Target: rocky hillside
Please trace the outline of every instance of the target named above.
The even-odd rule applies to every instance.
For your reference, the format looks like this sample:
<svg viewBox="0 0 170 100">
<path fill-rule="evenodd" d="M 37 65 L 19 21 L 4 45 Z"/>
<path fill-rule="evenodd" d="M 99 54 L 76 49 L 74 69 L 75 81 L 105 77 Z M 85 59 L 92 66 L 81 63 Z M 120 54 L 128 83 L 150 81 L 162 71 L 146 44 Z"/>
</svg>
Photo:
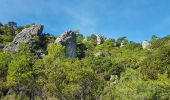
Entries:
<svg viewBox="0 0 170 100">
<path fill-rule="evenodd" d="M 117 39 L 104 37 L 102 34 L 92 34 L 86 37 L 77 30 L 67 30 L 57 36 L 47 33 L 43 33 L 43 25 L 39 24 L 31 24 L 23 26 L 17 26 L 17 22 L 9 22 L 6 24 L 0 24 L 0 99 L 5 100 L 9 100 L 11 97 L 14 100 L 42 100 L 56 99 L 59 100 L 106 100 L 118 99 L 123 100 L 137 100 L 135 99 L 144 100 L 142 99 L 151 100 L 170 100 L 170 35 L 160 38 L 154 35 L 147 42 L 146 40 L 141 43 L 137 43 L 133 41 L 130 41 L 124 36 Z"/>
</svg>

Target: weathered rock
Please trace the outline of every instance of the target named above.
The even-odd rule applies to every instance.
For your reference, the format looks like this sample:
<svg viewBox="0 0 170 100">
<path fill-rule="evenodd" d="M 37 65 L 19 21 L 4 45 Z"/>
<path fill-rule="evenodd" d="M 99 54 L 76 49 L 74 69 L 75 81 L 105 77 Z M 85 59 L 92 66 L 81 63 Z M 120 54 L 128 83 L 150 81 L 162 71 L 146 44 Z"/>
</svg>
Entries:
<svg viewBox="0 0 170 100">
<path fill-rule="evenodd" d="M 66 52 L 66 57 L 74 58 L 77 57 L 77 50 L 76 37 L 76 33 L 74 31 L 70 30 L 68 31 L 66 31 L 58 37 L 55 41 L 55 42 L 59 43 L 64 46 L 65 46 Z"/>
<path fill-rule="evenodd" d="M 99 34 L 96 35 L 97 40 L 97 44 L 102 44 L 103 43 L 105 39 L 104 36 L 103 36 Z"/>
<path fill-rule="evenodd" d="M 120 47 L 120 48 L 124 47 L 124 42 L 122 40 Z"/>
<path fill-rule="evenodd" d="M 150 44 L 149 42 L 145 40 L 145 41 L 142 42 L 142 47 L 143 49 L 147 49 Z"/>
<path fill-rule="evenodd" d="M 23 43 L 26 44 L 33 44 L 36 40 L 32 38 L 35 36 L 37 36 L 42 33 L 43 29 L 43 25 L 38 25 L 32 24 L 34 25 L 30 25 L 30 27 L 24 29 L 19 33 L 15 36 L 14 40 L 8 45 L 3 48 L 4 51 L 17 51 L 19 46 L 19 44 Z"/>
<path fill-rule="evenodd" d="M 94 54 L 96 58 L 97 57 L 105 57 L 105 54 L 102 52 L 100 51 Z"/>
</svg>

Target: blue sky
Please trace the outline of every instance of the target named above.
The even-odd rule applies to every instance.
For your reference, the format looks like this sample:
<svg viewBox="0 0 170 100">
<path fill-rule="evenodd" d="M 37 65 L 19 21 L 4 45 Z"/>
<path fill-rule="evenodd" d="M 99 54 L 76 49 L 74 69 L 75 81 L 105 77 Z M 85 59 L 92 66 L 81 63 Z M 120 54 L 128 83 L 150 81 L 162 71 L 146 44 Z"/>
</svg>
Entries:
<svg viewBox="0 0 170 100">
<path fill-rule="evenodd" d="M 156 36 L 162 37 L 170 34 L 170 0 L 0 0 L 0 22 L 5 23 L 9 21 L 16 21 L 19 25 L 23 25 L 35 22 L 36 23 L 42 23 L 45 27 L 44 32 L 52 33 L 57 35 L 68 29 L 75 29 L 80 30 L 83 35 L 89 35 L 93 33 L 106 35 L 104 36 L 108 37 L 117 38 L 123 36 L 127 36 L 129 40 L 140 42 L 143 40 L 149 40 L 153 34 L 158 35 Z"/>
</svg>

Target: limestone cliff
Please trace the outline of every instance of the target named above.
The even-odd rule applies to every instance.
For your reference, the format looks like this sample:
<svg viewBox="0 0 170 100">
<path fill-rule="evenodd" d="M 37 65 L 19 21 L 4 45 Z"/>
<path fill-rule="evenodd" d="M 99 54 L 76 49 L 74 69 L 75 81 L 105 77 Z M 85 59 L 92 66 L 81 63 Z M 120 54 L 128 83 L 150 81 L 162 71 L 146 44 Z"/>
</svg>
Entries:
<svg viewBox="0 0 170 100">
<path fill-rule="evenodd" d="M 66 53 L 66 57 L 74 58 L 77 57 L 77 47 L 76 43 L 77 45 L 76 40 L 76 33 L 74 31 L 70 30 L 68 31 L 66 31 L 58 37 L 55 41 L 56 42 L 62 44 L 64 47 L 65 45 Z"/>
<path fill-rule="evenodd" d="M 36 39 L 32 39 L 42 33 L 43 29 L 43 25 L 38 25 L 34 24 L 32 25 L 28 26 L 30 27 L 25 28 L 20 32 L 16 35 L 12 42 L 7 45 L 2 49 L 5 51 L 13 51 L 11 52 L 16 51 L 17 51 L 19 46 L 19 44 L 24 43 L 24 44 L 28 44 L 28 45 L 32 44 L 36 41 L 38 40 Z"/>
</svg>

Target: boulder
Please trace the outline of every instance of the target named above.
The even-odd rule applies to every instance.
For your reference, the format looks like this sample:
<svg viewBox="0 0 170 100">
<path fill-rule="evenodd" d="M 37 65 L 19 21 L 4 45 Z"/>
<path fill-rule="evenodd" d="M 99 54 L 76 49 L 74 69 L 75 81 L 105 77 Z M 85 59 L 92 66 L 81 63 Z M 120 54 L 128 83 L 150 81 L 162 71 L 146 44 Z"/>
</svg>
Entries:
<svg viewBox="0 0 170 100">
<path fill-rule="evenodd" d="M 66 31 L 58 37 L 55 41 L 55 42 L 59 43 L 64 46 L 65 46 L 65 47 L 66 51 L 65 49 L 66 53 L 66 57 L 75 58 L 77 57 L 77 48 L 76 37 L 76 33 L 74 31 L 70 30 Z"/>
<path fill-rule="evenodd" d="M 19 44 L 23 43 L 26 44 L 30 45 L 31 44 L 35 43 L 36 40 L 32 38 L 34 38 L 34 36 L 37 36 L 42 33 L 43 29 L 43 25 L 37 24 L 32 24 L 34 25 L 31 25 L 27 28 L 25 28 L 20 32 L 16 35 L 12 42 L 7 45 L 2 49 L 5 51 L 17 51 L 19 46 Z"/>
<path fill-rule="evenodd" d="M 105 54 L 102 52 L 100 51 L 94 54 L 96 58 L 97 57 L 105 57 Z"/>
<path fill-rule="evenodd" d="M 145 41 L 142 42 L 142 47 L 143 49 L 147 49 L 150 44 L 149 42 L 145 40 Z"/>
<path fill-rule="evenodd" d="M 103 43 L 105 39 L 103 35 L 98 34 L 96 35 L 97 41 L 97 43 L 98 45 Z"/>
</svg>

